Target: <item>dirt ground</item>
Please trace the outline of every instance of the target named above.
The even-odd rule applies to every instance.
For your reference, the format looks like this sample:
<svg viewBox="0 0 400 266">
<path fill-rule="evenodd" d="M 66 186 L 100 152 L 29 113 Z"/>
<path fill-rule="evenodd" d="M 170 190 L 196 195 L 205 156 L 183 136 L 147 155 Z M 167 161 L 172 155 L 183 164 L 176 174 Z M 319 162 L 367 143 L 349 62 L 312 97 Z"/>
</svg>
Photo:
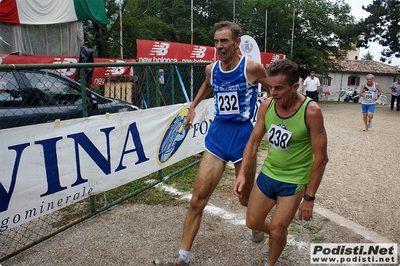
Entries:
<svg viewBox="0 0 400 266">
<path fill-rule="evenodd" d="M 295 219 L 291 225 L 287 245 L 277 265 L 310 265 L 310 243 L 400 243 L 400 185 L 399 154 L 400 112 L 393 111 L 387 106 L 377 105 L 373 125 L 369 131 L 364 132 L 360 104 L 348 103 L 321 103 L 328 136 L 328 148 L 329 162 L 317 196 L 314 219 L 308 223 Z M 2 266 L 18 265 L 149 265 L 156 258 L 174 256 L 179 249 L 183 223 L 188 204 L 181 204 L 176 206 L 120 204 L 73 227 L 1 263 Z M 264 265 L 266 261 L 266 255 L 263 251 L 263 243 L 255 244 L 251 239 L 250 230 L 246 228 L 244 221 L 246 209 L 239 206 L 237 199 L 232 194 L 233 175 L 222 180 L 223 186 L 214 193 L 204 214 L 202 224 L 192 249 L 191 266 L 212 266 L 239 265 L 243 266 Z M 261 151 L 259 163 L 265 155 Z"/>
</svg>

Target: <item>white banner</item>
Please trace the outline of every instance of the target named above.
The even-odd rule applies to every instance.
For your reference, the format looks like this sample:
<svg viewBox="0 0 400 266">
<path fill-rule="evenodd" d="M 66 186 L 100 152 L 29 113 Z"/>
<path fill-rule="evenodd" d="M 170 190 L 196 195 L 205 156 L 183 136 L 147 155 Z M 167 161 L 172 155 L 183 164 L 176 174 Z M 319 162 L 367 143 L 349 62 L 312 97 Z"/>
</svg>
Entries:
<svg viewBox="0 0 400 266">
<path fill-rule="evenodd" d="M 258 45 L 255 40 L 251 36 L 247 35 L 243 35 L 242 37 L 241 35 L 241 42 L 239 47 L 242 55 L 246 56 L 261 64 L 261 54 Z"/>
<path fill-rule="evenodd" d="M 204 150 L 204 139 L 213 118 L 213 98 L 200 103 L 196 109 L 196 116 L 193 126 L 190 130 L 185 130 L 183 126 L 190 104 L 180 104 L 131 112 L 110 114 L 106 115 L 10 129 L 0 130 L 0 233 L 33 219 L 65 207 L 90 196 L 109 190 L 145 176 Z"/>
<path fill-rule="evenodd" d="M 248 57 L 261 64 L 261 55 L 259 47 L 256 41 L 251 36 L 247 35 L 243 35 L 242 37 L 241 35 L 241 42 L 239 47 L 241 54 Z M 261 92 L 262 86 L 261 84 L 258 84 L 258 92 Z"/>
</svg>

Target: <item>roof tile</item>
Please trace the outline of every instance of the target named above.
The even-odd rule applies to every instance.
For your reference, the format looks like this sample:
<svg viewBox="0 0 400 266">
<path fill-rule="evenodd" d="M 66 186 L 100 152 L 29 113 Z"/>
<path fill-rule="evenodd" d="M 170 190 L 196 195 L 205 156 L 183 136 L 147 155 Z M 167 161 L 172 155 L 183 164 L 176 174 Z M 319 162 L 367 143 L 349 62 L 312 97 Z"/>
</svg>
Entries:
<svg viewBox="0 0 400 266">
<path fill-rule="evenodd" d="M 377 61 L 369 60 L 342 60 L 344 61 L 339 61 L 338 64 L 342 67 L 341 71 L 348 72 L 362 72 L 366 73 L 385 74 L 400 74 L 400 68 L 395 66 L 388 65 Z"/>
</svg>

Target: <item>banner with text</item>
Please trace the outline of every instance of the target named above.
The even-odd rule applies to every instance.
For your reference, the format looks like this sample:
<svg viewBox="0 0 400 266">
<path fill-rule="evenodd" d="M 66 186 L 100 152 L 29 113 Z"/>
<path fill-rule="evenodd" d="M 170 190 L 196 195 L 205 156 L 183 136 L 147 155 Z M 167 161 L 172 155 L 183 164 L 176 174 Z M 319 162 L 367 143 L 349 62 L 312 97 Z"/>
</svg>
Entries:
<svg viewBox="0 0 400 266">
<path fill-rule="evenodd" d="M 216 52 L 214 47 L 201 45 L 195 45 L 182 43 L 170 42 L 136 39 L 137 47 L 137 58 L 138 62 L 147 62 L 151 63 L 156 62 L 211 62 L 216 60 Z"/>
<path fill-rule="evenodd" d="M 218 56 L 216 50 L 213 46 L 197 45 L 188 44 L 172 42 L 146 40 L 136 39 L 137 47 L 137 58 L 138 62 L 211 62 L 217 60 Z M 260 58 L 262 66 L 266 67 L 273 62 L 280 59 L 285 59 L 285 54 L 280 54 L 265 52 L 259 52 L 258 46 L 255 42 L 251 43 L 248 42 L 250 36 L 245 35 L 240 46 L 239 54 L 248 50 L 253 50 L 252 56 L 258 63 Z M 260 56 L 254 54 L 255 48 L 257 48 L 257 52 L 260 53 Z"/>
<path fill-rule="evenodd" d="M 8 55 L 0 55 L 0 64 L 56 64 L 60 64 L 79 63 L 79 57 L 69 56 L 30 56 Z M 112 76 L 133 76 L 133 70 L 131 66 L 120 66 L 118 67 L 98 67 L 94 68 L 92 79 L 91 86 L 104 86 L 105 77 Z M 124 59 L 102 58 L 94 58 L 94 63 L 106 63 L 137 62 L 133 59 Z M 62 69 L 55 69 L 55 71 L 65 75 L 70 78 L 74 80 L 77 73 L 77 68 L 64 68 Z"/>
<path fill-rule="evenodd" d="M 140 178 L 159 170 L 204 150 L 204 139 L 213 118 L 213 98 L 201 102 L 196 109 L 196 117 L 192 128 L 184 130 L 183 126 L 190 104 L 180 104 L 123 113 L 118 113 L 37 125 L 7 129 L 0 131 L 0 195 L 0 233 L 28 221 L 75 203 L 89 196 L 103 192 Z"/>
</svg>

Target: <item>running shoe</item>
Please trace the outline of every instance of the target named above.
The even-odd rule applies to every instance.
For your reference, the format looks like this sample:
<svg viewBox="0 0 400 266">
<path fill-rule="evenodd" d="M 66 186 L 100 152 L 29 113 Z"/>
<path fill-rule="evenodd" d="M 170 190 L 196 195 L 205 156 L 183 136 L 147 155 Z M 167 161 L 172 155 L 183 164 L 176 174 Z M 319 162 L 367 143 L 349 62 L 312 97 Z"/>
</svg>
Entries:
<svg viewBox="0 0 400 266">
<path fill-rule="evenodd" d="M 189 266 L 190 262 L 186 262 L 181 259 L 177 257 L 173 258 L 163 259 L 157 259 L 152 263 L 156 266 Z"/>
<path fill-rule="evenodd" d="M 264 232 L 255 230 L 252 230 L 252 234 L 253 240 L 255 243 L 259 243 L 263 241 L 265 237 L 265 236 Z"/>
<path fill-rule="evenodd" d="M 370 120 L 368 126 L 368 128 L 371 128 L 372 126 L 372 120 Z"/>
</svg>

